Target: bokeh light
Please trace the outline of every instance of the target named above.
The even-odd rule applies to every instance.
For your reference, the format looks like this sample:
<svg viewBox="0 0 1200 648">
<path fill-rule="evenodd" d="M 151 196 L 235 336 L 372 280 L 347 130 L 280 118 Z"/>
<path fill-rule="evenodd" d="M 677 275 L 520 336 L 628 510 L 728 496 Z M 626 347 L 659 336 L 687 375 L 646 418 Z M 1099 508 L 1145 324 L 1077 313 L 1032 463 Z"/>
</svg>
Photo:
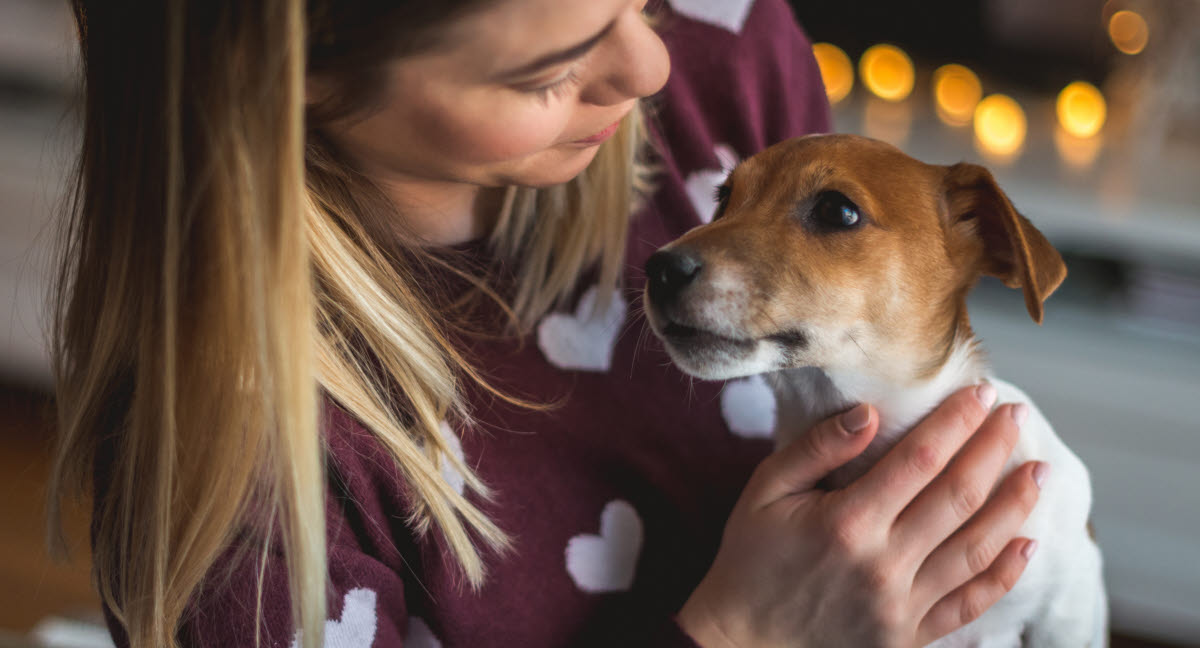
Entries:
<svg viewBox="0 0 1200 648">
<path fill-rule="evenodd" d="M 1114 13 L 1109 20 L 1108 27 L 1109 36 L 1115 47 L 1123 53 L 1132 55 L 1140 53 L 1145 47 L 1148 41 L 1149 32 L 1147 23 L 1141 15 L 1131 10 L 1122 10 Z"/>
<path fill-rule="evenodd" d="M 982 99 L 976 108 L 974 116 L 974 129 L 976 140 L 983 152 L 997 158 L 1008 159 L 1016 156 L 1023 145 L 1027 130 L 1027 122 L 1024 112 L 1018 103 L 1007 95 L 995 94 Z"/>
<path fill-rule="evenodd" d="M 933 89 L 937 114 L 945 123 L 957 126 L 962 126 L 970 123 L 976 107 L 982 96 L 982 88 L 979 78 L 969 69 L 959 64 L 947 64 L 937 69 L 933 76 Z"/>
<path fill-rule="evenodd" d="M 827 43 L 815 43 L 813 47 L 813 52 L 818 64 L 827 95 L 830 103 L 837 103 L 846 97 L 853 88 L 854 78 L 854 72 L 852 62 L 843 50 L 834 45 Z"/>
<path fill-rule="evenodd" d="M 1101 92 L 1094 86 L 1084 81 L 1077 81 L 1068 85 L 1059 93 L 1056 104 L 1056 112 L 1059 123 L 1069 134 L 1082 138 L 1091 137 L 1101 130 L 1106 120 L 1106 103 Z"/>
<path fill-rule="evenodd" d="M 859 75 L 867 88 L 877 96 L 889 101 L 901 101 L 909 96 L 913 88 L 915 75 L 912 61 L 903 51 L 892 45 L 880 44 L 868 48 L 861 57 L 859 64 Z"/>
</svg>

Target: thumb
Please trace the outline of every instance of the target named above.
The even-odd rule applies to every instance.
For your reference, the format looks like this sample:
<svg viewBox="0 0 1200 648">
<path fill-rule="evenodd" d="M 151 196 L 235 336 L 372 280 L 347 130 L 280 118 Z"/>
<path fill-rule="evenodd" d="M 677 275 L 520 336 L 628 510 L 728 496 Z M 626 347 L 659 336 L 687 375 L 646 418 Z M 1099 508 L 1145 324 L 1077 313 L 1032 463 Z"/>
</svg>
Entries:
<svg viewBox="0 0 1200 648">
<path fill-rule="evenodd" d="M 838 415 L 825 419 L 778 451 L 769 459 L 768 474 L 764 475 L 763 500 L 769 502 L 787 496 L 812 490 L 820 479 L 862 453 L 876 434 L 878 427 L 878 418 L 874 407 L 864 403 Z"/>
</svg>

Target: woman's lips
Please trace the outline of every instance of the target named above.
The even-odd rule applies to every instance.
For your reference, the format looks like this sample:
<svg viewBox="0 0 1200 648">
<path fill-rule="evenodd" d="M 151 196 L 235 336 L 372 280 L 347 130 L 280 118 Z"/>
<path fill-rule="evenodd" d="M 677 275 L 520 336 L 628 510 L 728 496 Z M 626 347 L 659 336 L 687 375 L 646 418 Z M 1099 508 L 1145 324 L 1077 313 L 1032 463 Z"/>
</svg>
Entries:
<svg viewBox="0 0 1200 648">
<path fill-rule="evenodd" d="M 598 144 L 606 140 L 615 133 L 619 125 L 618 120 L 599 132 L 586 138 L 580 139 L 572 143 L 585 146 L 590 146 Z"/>
</svg>

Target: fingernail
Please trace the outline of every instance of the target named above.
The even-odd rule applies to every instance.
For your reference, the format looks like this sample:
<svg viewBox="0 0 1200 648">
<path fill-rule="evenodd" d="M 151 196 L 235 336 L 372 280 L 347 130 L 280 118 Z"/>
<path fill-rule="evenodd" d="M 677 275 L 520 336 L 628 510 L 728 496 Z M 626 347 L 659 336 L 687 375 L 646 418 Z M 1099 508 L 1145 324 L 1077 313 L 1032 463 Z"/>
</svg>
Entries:
<svg viewBox="0 0 1200 648">
<path fill-rule="evenodd" d="M 990 409 L 995 402 L 997 397 L 996 389 L 989 382 L 985 382 L 976 387 L 976 394 L 977 398 L 986 409 Z"/>
<path fill-rule="evenodd" d="M 1038 543 L 1035 539 L 1031 539 L 1025 546 L 1021 551 L 1022 555 L 1027 561 L 1030 560 L 1035 553 L 1038 547 Z"/>
<path fill-rule="evenodd" d="M 842 415 L 841 419 L 841 423 L 847 432 L 854 433 L 860 432 L 866 428 L 870 420 L 870 407 L 866 404 L 860 404 Z"/>
<path fill-rule="evenodd" d="M 1039 489 L 1043 487 L 1050 470 L 1047 462 L 1038 462 L 1032 472 L 1032 477 Z"/>
<path fill-rule="evenodd" d="M 1029 413 L 1029 407 L 1023 403 L 1016 403 L 1010 409 L 1010 415 L 1018 427 L 1019 428 L 1022 426 L 1028 417 Z"/>
</svg>

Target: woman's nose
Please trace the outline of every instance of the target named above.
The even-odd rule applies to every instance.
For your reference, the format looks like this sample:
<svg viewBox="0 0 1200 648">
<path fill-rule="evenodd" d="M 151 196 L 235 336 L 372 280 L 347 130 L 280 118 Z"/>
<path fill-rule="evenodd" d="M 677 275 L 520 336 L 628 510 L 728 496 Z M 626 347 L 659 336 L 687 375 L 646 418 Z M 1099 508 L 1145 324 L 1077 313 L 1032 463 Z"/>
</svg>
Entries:
<svg viewBox="0 0 1200 648">
<path fill-rule="evenodd" d="M 602 56 L 603 62 L 595 67 L 599 73 L 585 89 L 581 99 L 590 103 L 601 105 L 613 105 L 654 94 L 664 86 L 669 75 L 670 63 L 665 45 L 639 12 L 632 11 L 619 18 L 622 22 L 603 46 Z"/>
</svg>

